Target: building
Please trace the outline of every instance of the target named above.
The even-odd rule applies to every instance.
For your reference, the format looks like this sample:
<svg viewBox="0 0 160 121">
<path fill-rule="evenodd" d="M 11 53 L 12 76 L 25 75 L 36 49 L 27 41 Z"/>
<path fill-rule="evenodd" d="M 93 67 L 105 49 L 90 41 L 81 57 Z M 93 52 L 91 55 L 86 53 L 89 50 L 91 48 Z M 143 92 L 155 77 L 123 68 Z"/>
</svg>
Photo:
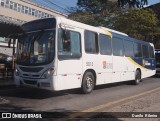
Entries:
<svg viewBox="0 0 160 121">
<path fill-rule="evenodd" d="M 57 16 L 61 16 L 66 17 L 68 16 L 64 14 L 49 8 L 44 7 L 29 1 L 30 0 L 0 0 L 0 53 L 3 53 L 8 54 L 8 51 L 12 50 L 6 47 L 8 47 L 8 41 L 7 37 L 12 34 L 16 33 L 20 33 L 21 32 L 20 25 L 21 25 L 26 22 L 29 21 L 37 19 L 50 17 Z M 12 53 L 13 52 L 9 52 L 11 56 Z"/>
<path fill-rule="evenodd" d="M 0 36 L 8 36 L 10 34 L 17 32 L 19 32 L 19 28 L 16 26 L 19 26 L 25 22 L 30 21 L 35 19 L 44 18 L 55 16 L 61 16 L 66 17 L 68 16 L 64 14 L 56 11 L 39 5 L 31 2 L 28 0 L 0 0 Z"/>
</svg>

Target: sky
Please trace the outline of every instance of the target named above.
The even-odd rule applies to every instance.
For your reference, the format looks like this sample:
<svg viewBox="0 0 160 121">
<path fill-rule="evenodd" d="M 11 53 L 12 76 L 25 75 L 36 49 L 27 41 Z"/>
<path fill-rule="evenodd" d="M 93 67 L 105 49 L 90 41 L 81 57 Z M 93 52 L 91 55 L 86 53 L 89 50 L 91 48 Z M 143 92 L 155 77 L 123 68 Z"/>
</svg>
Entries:
<svg viewBox="0 0 160 121">
<path fill-rule="evenodd" d="M 150 5 L 158 3 L 160 3 L 160 0 L 148 0 L 149 4 Z"/>
<path fill-rule="evenodd" d="M 38 3 L 47 7 L 53 8 L 54 9 L 60 12 L 64 13 L 68 13 L 69 12 L 69 8 L 72 7 L 76 7 L 77 1 L 78 0 L 30 0 L 37 3 Z M 160 0 L 148 0 L 148 5 L 152 5 L 158 3 L 160 3 Z"/>
<path fill-rule="evenodd" d="M 77 1 L 78 0 L 29 0 L 31 1 L 39 4 L 43 6 L 48 7 L 52 9 L 56 10 L 63 13 L 68 13 L 69 12 L 69 8 L 72 7 L 76 7 Z"/>
</svg>

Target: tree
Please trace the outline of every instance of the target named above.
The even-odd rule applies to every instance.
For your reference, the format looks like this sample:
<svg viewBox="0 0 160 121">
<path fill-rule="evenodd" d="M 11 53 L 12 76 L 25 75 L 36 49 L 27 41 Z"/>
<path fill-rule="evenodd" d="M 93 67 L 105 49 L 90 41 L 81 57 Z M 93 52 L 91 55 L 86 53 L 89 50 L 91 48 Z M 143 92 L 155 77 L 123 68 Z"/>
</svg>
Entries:
<svg viewBox="0 0 160 121">
<path fill-rule="evenodd" d="M 125 8 L 125 6 L 129 5 L 130 8 L 136 8 L 134 7 L 139 8 L 143 8 L 144 5 L 148 5 L 148 0 L 118 0 L 118 6 L 124 8 Z"/>
<path fill-rule="evenodd" d="M 154 42 L 154 38 L 159 34 L 160 36 L 160 28 L 158 27 L 158 23 L 159 21 L 156 15 L 153 11 L 154 10 L 148 9 L 143 9 L 139 10 L 129 10 L 127 13 L 123 14 L 120 15 L 116 17 L 111 20 L 113 24 L 112 28 L 123 32 L 126 33 L 131 36 L 135 38 L 141 39 L 150 42 Z"/>
<path fill-rule="evenodd" d="M 160 36 L 160 28 L 158 25 L 160 22 L 157 18 L 155 12 L 150 9 L 146 8 L 140 9 L 142 8 L 137 9 L 131 8 L 133 9 L 125 9 L 122 7 L 117 7 L 117 2 L 123 1 L 121 0 L 113 1 L 105 0 L 78 0 L 77 7 L 74 12 L 72 12 L 69 16 L 69 18 L 80 22 L 95 26 L 102 26 L 120 31 L 125 33 L 135 38 L 144 40 L 150 42 L 156 43 L 156 41 Z M 123 0 L 124 1 L 124 5 L 128 2 L 132 2 L 135 0 Z M 146 0 L 141 0 L 141 3 L 146 4 Z"/>
<path fill-rule="evenodd" d="M 106 19 L 108 19 L 108 17 L 112 15 L 112 13 L 117 11 L 117 14 L 120 8 L 117 8 L 117 6 L 116 2 L 112 2 L 107 0 L 78 0 L 78 4 L 77 2 L 78 8 L 75 9 L 69 16 L 69 18 L 83 23 L 95 26 L 104 26 L 106 23 Z"/>
</svg>

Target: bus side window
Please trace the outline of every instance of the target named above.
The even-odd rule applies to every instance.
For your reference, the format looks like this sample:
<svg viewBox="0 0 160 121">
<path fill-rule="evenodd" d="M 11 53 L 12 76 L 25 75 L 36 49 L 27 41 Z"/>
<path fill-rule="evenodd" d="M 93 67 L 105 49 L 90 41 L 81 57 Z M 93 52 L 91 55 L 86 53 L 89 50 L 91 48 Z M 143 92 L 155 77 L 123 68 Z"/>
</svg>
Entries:
<svg viewBox="0 0 160 121">
<path fill-rule="evenodd" d="M 132 41 L 124 40 L 124 46 L 125 56 L 128 57 L 134 57 L 134 55 L 133 42 Z"/>
<path fill-rule="evenodd" d="M 142 51 L 141 53 L 142 48 L 141 50 L 141 44 L 139 43 L 134 43 L 134 53 L 135 57 L 142 57 Z"/>
<path fill-rule="evenodd" d="M 123 46 L 123 40 L 122 39 L 113 37 L 112 40 L 113 54 L 115 56 L 123 56 L 124 54 L 124 46 L 123 48 L 124 44 Z"/>
<path fill-rule="evenodd" d="M 68 30 L 64 30 L 60 29 L 59 31 L 58 40 L 58 51 L 59 55 L 64 56 L 62 57 L 73 58 L 77 58 L 81 57 L 81 40 L 80 33 L 78 32 Z"/>
<path fill-rule="evenodd" d="M 149 53 L 148 46 L 146 45 L 142 45 L 143 58 L 149 58 Z"/>
<path fill-rule="evenodd" d="M 108 36 L 103 34 L 99 34 L 99 42 L 100 50 L 100 54 L 105 55 L 111 55 L 112 53 L 111 40 L 112 39 Z"/>
<path fill-rule="evenodd" d="M 91 54 L 97 54 L 99 50 L 98 45 L 98 34 L 95 32 L 90 31 L 86 30 L 85 31 L 84 35 L 85 33 L 85 52 Z"/>
</svg>

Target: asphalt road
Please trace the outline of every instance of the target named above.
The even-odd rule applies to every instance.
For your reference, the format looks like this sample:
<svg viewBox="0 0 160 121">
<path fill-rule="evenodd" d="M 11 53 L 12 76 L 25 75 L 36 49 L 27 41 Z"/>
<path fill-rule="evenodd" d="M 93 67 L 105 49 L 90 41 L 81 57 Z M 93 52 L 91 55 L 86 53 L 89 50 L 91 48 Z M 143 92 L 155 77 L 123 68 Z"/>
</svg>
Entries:
<svg viewBox="0 0 160 121">
<path fill-rule="evenodd" d="M 111 111 L 115 111 L 119 109 L 120 108 L 116 107 L 139 99 L 142 99 L 144 96 L 144 100 L 147 95 L 151 95 L 155 93 L 159 94 L 155 95 L 160 97 L 159 93 L 157 92 L 160 92 L 160 78 L 147 78 L 142 81 L 138 86 L 133 85 L 129 82 L 118 83 L 114 84 L 109 84 L 101 86 L 96 87 L 96 89 L 90 94 L 85 95 L 84 93 L 83 95 L 79 89 L 55 92 L 48 91 L 29 88 L 12 88 L 0 90 L 0 112 L 1 112 L 7 111 L 12 112 L 19 111 L 17 112 L 28 111 L 39 111 L 56 112 L 54 111 L 63 112 L 99 112 L 103 111 L 104 112 Z M 154 112 L 154 108 L 149 108 L 151 109 L 153 113 Z M 128 109 L 129 112 L 134 111 Z M 155 107 L 155 112 L 158 111 Z M 128 111 L 126 110 L 119 110 L 122 111 Z M 140 111 L 141 109 L 137 110 Z"/>
<path fill-rule="evenodd" d="M 78 89 L 64 91 L 54 92 L 29 88 L 17 88 L 11 87 L 7 89 L 0 89 L 0 112 L 30 112 L 34 111 L 55 112 L 76 112 L 68 116 L 72 118 L 78 117 L 87 118 L 85 117 L 97 118 L 106 117 L 106 114 L 96 113 L 91 113 L 91 115 L 87 113 L 87 117 L 85 112 L 107 112 L 111 112 L 110 116 L 114 118 L 117 117 L 115 112 L 160 112 L 160 101 L 159 103 L 160 97 L 160 78 L 146 78 L 137 86 L 129 82 L 118 83 L 114 84 L 109 84 L 101 86 L 96 87 L 96 89 L 90 94 L 85 95 Z M 115 118 L 120 121 L 127 119 Z M 134 114 L 126 114 L 130 117 Z M 152 118 L 148 118 L 149 121 Z M 155 118 L 159 121 L 160 119 Z M 84 114 L 79 112 L 84 112 Z M 134 120 L 133 118 L 130 120 Z M 146 119 L 141 120 L 147 120 Z"/>
</svg>

